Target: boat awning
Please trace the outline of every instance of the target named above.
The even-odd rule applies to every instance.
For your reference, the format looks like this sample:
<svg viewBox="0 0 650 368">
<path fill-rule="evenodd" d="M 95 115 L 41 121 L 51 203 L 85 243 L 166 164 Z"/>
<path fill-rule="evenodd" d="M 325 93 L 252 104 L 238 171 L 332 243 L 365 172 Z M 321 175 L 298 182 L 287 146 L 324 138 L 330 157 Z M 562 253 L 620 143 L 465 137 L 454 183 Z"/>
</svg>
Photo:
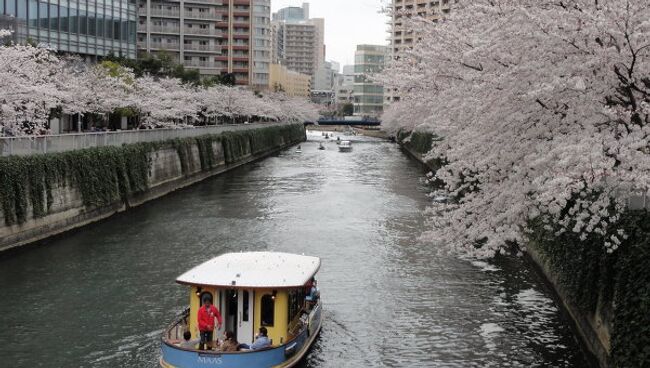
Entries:
<svg viewBox="0 0 650 368">
<path fill-rule="evenodd" d="M 287 288 L 303 286 L 320 269 L 320 258 L 286 253 L 270 252 L 249 252 L 245 253 L 228 253 L 212 259 L 192 269 L 178 277 L 176 281 L 180 284 L 235 288 Z"/>
</svg>

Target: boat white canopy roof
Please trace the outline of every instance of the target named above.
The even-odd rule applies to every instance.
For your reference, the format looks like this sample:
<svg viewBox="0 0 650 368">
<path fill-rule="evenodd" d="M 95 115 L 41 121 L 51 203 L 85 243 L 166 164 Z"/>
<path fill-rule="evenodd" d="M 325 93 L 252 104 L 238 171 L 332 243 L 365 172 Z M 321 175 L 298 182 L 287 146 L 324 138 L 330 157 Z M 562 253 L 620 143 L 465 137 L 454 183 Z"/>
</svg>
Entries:
<svg viewBox="0 0 650 368">
<path fill-rule="evenodd" d="M 286 288 L 302 286 L 316 274 L 320 267 L 320 258 L 286 253 L 270 252 L 248 252 L 246 253 L 230 253 L 219 256 L 197 266 L 178 277 L 176 281 L 181 284 L 235 288 Z"/>
</svg>

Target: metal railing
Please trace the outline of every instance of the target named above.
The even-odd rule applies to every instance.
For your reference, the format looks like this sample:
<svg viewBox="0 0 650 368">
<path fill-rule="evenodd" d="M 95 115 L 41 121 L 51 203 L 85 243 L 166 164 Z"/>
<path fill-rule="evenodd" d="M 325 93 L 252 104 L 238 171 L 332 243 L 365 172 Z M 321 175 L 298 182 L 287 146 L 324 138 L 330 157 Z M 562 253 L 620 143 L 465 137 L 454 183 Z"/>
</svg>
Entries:
<svg viewBox="0 0 650 368">
<path fill-rule="evenodd" d="M 284 125 L 288 123 L 258 123 L 254 124 L 234 124 L 175 129 L 155 129 L 84 133 L 65 134 L 41 136 L 11 137 L 0 137 L 0 156 L 19 155 L 27 155 L 62 152 L 96 147 L 111 146 L 117 146 L 142 142 L 150 142 L 163 141 L 178 138 L 198 137 L 203 135 L 218 134 L 229 131 L 239 131 L 263 127 Z"/>
</svg>

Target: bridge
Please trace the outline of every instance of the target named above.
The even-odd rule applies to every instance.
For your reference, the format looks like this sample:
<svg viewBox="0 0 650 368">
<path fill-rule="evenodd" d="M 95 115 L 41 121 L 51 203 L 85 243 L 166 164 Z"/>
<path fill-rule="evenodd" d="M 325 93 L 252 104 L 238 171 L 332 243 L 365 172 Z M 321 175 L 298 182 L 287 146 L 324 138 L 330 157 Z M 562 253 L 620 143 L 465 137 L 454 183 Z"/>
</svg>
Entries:
<svg viewBox="0 0 650 368">
<path fill-rule="evenodd" d="M 335 126 L 381 126 L 381 121 L 375 118 L 367 117 L 360 118 L 354 117 L 348 117 L 346 118 L 321 118 L 314 122 L 312 121 L 306 121 L 304 125 Z"/>
</svg>

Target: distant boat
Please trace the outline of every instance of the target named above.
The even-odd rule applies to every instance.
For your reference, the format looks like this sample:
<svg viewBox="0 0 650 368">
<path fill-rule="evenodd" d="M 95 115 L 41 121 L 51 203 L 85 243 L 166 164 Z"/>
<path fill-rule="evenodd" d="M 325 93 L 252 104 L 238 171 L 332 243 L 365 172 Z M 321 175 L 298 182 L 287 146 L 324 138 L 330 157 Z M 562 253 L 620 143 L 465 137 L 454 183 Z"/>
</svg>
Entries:
<svg viewBox="0 0 650 368">
<path fill-rule="evenodd" d="M 345 140 L 340 142 L 339 149 L 340 152 L 348 152 L 352 151 L 352 145 L 350 141 Z"/>
<path fill-rule="evenodd" d="M 295 152 L 298 153 L 302 153 L 301 146 L 299 145 L 296 150 Z"/>
<path fill-rule="evenodd" d="M 318 149 L 321 150 L 325 150 L 325 148 L 321 142 Z"/>
</svg>

